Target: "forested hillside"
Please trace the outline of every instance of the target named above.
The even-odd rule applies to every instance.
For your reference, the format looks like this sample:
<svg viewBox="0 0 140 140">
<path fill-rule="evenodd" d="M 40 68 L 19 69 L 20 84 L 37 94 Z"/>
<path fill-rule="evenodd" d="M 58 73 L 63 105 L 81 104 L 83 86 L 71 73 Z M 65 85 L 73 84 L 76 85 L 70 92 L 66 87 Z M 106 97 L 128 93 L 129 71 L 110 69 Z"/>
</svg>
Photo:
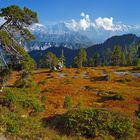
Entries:
<svg viewBox="0 0 140 140">
<path fill-rule="evenodd" d="M 107 40 L 102 44 L 95 45 L 91 47 L 85 49 L 87 53 L 87 66 L 94 66 L 94 62 L 89 62 L 94 60 L 91 60 L 95 58 L 96 57 L 100 57 L 96 59 L 99 59 L 99 64 L 97 65 L 111 65 L 111 58 L 113 50 L 115 46 L 119 46 L 121 50 L 122 53 L 123 51 L 126 60 L 130 59 L 129 58 L 134 60 L 135 61 L 135 60 L 137 57 L 138 46 L 137 43 L 139 39 L 136 35 L 130 34 L 126 34 L 128 35 L 116 36 L 112 37 Z M 77 54 L 79 50 L 71 49 L 64 47 L 59 46 L 61 47 L 59 47 L 51 47 L 45 50 L 39 51 L 33 51 L 29 52 L 29 53 L 33 59 L 34 58 L 37 63 L 39 62 L 41 54 L 42 54 L 44 58 L 44 60 L 47 53 L 48 52 L 52 52 L 58 57 L 62 56 L 61 55 L 61 52 L 63 49 L 66 61 L 65 64 L 68 67 L 72 66 L 74 63 L 74 59 Z M 130 63 L 127 65 L 132 65 L 132 62 L 131 63 L 127 62 Z M 133 63 L 134 64 L 136 62 Z"/>
</svg>

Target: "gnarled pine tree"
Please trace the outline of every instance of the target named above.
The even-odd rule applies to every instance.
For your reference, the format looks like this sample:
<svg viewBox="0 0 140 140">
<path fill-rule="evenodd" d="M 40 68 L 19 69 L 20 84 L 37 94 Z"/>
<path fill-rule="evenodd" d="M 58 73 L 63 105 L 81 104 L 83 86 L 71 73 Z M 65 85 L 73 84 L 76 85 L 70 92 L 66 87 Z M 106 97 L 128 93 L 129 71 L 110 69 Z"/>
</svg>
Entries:
<svg viewBox="0 0 140 140">
<path fill-rule="evenodd" d="M 20 64 L 26 73 L 29 73 L 34 66 L 33 61 L 21 46 L 22 43 L 21 42 L 34 39 L 34 37 L 30 32 L 28 29 L 28 27 L 34 23 L 38 22 L 37 13 L 33 11 L 26 7 L 25 7 L 22 9 L 19 7 L 15 5 L 12 5 L 5 8 L 0 9 L 0 17 L 2 17 L 5 21 L 0 27 L 0 50 L 3 50 L 6 54 L 10 55 L 11 62 L 10 64 L 12 68 Z M 9 65 L 8 63 L 7 66 Z M 3 58 L 4 60 L 4 57 Z"/>
</svg>

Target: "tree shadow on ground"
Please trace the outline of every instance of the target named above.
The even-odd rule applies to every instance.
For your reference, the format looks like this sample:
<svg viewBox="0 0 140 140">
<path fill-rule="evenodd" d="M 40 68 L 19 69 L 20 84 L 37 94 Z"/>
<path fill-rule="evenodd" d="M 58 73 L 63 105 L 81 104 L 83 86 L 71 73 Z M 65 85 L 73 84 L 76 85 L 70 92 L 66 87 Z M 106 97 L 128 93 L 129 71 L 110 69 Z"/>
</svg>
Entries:
<svg viewBox="0 0 140 140">
<path fill-rule="evenodd" d="M 106 75 L 104 76 L 93 77 L 91 80 L 91 82 L 98 81 L 108 81 L 109 79 L 110 78 Z"/>
<path fill-rule="evenodd" d="M 51 128 L 58 131 L 59 129 L 59 133 L 63 135 L 67 134 L 65 133 L 65 128 L 62 127 L 64 126 L 60 123 L 61 121 L 60 120 L 62 119 L 62 115 L 57 114 L 57 115 L 52 116 L 45 118 L 42 119 L 43 124 L 45 128 Z M 62 131 L 63 129 L 64 131 Z"/>
<path fill-rule="evenodd" d="M 43 71 L 39 72 L 33 72 L 33 75 L 46 73 L 51 73 L 51 71 Z"/>
<path fill-rule="evenodd" d="M 101 96 L 101 98 L 96 101 L 99 102 L 105 102 L 111 100 L 118 101 L 116 100 L 121 101 L 123 101 L 125 99 L 120 95 L 115 94 L 117 95 L 107 96 Z"/>
</svg>

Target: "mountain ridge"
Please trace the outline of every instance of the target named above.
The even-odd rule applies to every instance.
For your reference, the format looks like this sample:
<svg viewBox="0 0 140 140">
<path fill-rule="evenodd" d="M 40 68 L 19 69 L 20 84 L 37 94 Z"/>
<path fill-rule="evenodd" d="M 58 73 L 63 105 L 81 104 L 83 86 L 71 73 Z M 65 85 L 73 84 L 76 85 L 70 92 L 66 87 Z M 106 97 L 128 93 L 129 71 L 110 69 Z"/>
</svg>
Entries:
<svg viewBox="0 0 140 140">
<path fill-rule="evenodd" d="M 131 45 L 135 45 L 140 38 L 133 34 L 128 34 L 126 35 L 127 34 L 119 36 L 114 36 L 108 39 L 103 43 L 94 45 L 90 47 L 86 48 L 88 58 L 90 58 L 97 53 L 102 54 L 100 55 L 104 55 L 104 52 L 108 49 L 112 50 L 115 45 L 120 45 L 122 48 L 123 50 L 126 46 L 127 47 Z M 71 49 L 63 46 L 57 47 L 53 46 L 49 48 L 48 48 L 45 50 L 35 50 L 28 53 L 30 54 L 32 58 L 34 58 L 37 63 L 39 60 L 39 58 L 41 54 L 46 55 L 48 51 L 50 51 L 56 54 L 57 57 L 60 57 L 61 55 L 62 48 L 63 49 L 66 59 L 66 66 L 70 66 L 73 62 L 73 58 L 75 57 L 79 50 L 77 50 Z"/>
<path fill-rule="evenodd" d="M 29 27 L 30 31 L 35 35 L 36 39 L 33 43 L 33 44 L 36 42 L 44 43 L 42 42 L 54 44 L 55 42 L 58 46 L 62 46 L 59 44 L 63 43 L 66 44 L 68 48 L 80 49 L 73 46 L 76 44 L 79 44 L 80 47 L 86 48 L 91 46 L 94 45 L 102 43 L 107 39 L 113 36 L 117 35 L 128 34 L 132 33 L 138 35 L 139 35 L 139 28 L 134 27 L 130 26 L 121 25 L 120 28 L 120 30 L 114 30 L 116 31 L 110 29 L 98 28 L 93 24 L 89 26 L 86 28 L 79 27 L 77 22 L 75 20 L 69 21 L 58 22 L 54 24 L 45 25 L 38 23 L 33 25 Z M 30 50 L 30 47 L 33 48 L 33 45 L 30 43 L 29 43 L 31 46 L 27 45 L 26 47 L 28 46 L 28 49 L 26 50 Z M 43 46 L 37 47 L 40 48 L 43 50 L 46 48 L 44 44 L 44 49 Z M 73 47 L 69 46 L 69 44 L 72 44 Z"/>
</svg>

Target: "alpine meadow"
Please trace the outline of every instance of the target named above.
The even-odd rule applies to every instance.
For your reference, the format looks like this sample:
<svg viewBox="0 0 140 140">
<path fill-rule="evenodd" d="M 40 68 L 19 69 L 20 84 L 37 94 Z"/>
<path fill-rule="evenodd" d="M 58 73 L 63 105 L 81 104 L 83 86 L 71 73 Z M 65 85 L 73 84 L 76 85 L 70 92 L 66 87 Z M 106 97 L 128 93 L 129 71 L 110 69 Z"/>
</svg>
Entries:
<svg viewBox="0 0 140 140">
<path fill-rule="evenodd" d="M 1 0 L 0 3 L 0 140 L 140 140 L 140 19 L 139 0 L 113 0 L 96 0 L 92 1 L 78 0 L 38 0 L 34 1 L 26 0 Z"/>
</svg>

